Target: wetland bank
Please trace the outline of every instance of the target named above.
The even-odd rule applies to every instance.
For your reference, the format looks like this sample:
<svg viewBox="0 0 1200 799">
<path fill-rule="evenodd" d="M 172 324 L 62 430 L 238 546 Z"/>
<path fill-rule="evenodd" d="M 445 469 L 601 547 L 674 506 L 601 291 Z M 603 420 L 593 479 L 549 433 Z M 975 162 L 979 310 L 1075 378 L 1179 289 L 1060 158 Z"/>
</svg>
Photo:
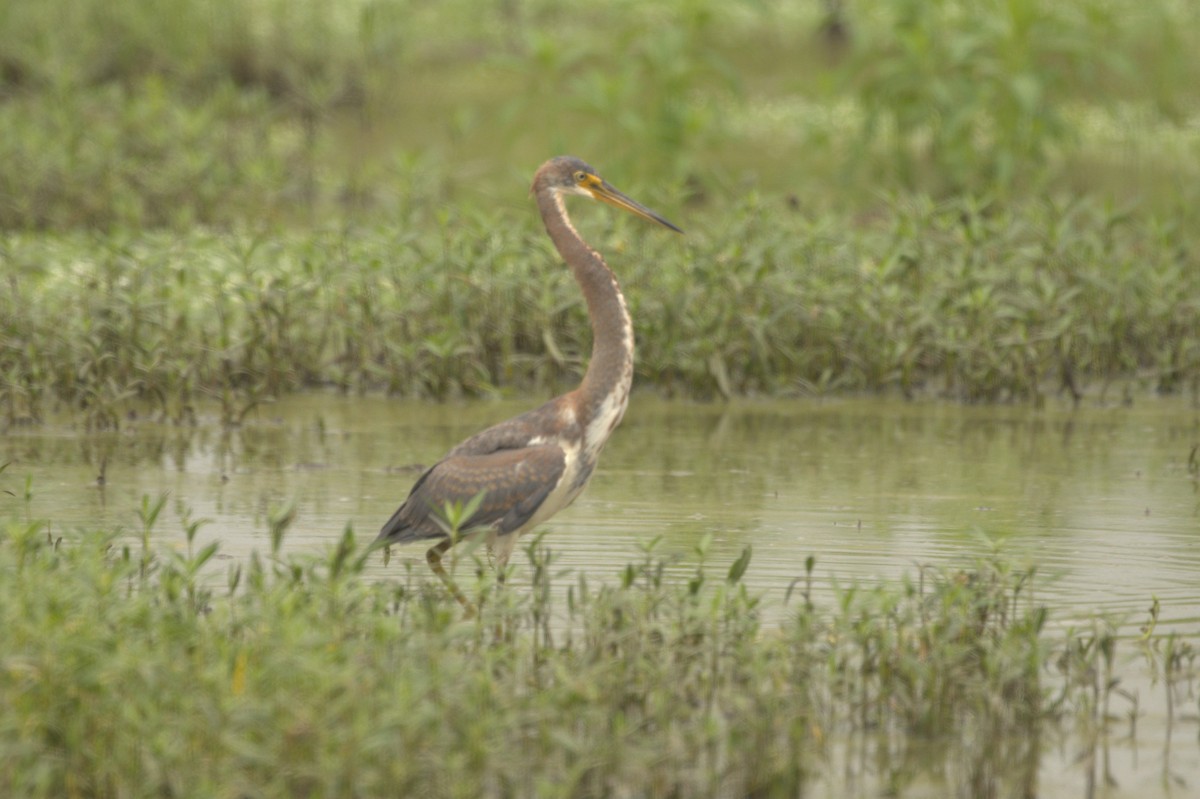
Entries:
<svg viewBox="0 0 1200 799">
<path fill-rule="evenodd" d="M 1200 13 L 1185 3 L 711 3 L 234 2 L 62 3 L 15 4 L 0 28 L 0 646 L 0 793 L 16 796 L 1190 796 L 1200 782 L 1200 706 L 1197 701 L 1200 331 L 1200 145 L 1191 111 L 1200 100 Z M 620 276 L 639 345 L 634 401 L 587 494 L 519 552 L 503 592 L 478 551 L 460 554 L 458 580 L 487 599 L 481 619 L 465 622 L 412 550 L 365 558 L 363 547 L 426 464 L 464 436 L 575 384 L 589 348 L 585 312 L 524 199 L 532 168 L 555 152 L 574 152 L 691 232 L 675 242 L 581 208 L 574 219 Z"/>
</svg>

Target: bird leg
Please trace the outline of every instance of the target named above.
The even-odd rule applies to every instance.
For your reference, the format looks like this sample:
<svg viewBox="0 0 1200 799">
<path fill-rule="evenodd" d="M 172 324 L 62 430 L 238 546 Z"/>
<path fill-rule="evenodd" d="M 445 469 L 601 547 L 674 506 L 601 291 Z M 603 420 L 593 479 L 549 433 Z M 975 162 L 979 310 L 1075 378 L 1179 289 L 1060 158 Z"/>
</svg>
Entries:
<svg viewBox="0 0 1200 799">
<path fill-rule="evenodd" d="M 504 589 L 506 583 L 507 569 L 507 564 L 517 538 L 517 533 L 510 533 L 505 535 L 494 538 L 489 549 L 493 559 L 493 566 L 496 577 L 496 583 L 495 590 L 498 592 Z M 512 641 L 512 629 L 513 623 L 510 618 L 507 628 L 503 616 L 497 616 L 497 620 L 493 631 L 494 639 L 497 643 Z"/>
<path fill-rule="evenodd" d="M 494 558 L 494 566 L 497 576 L 497 584 L 502 587 L 505 583 L 507 568 L 507 564 L 516 545 L 519 533 L 515 532 L 496 536 L 492 543 L 491 551 Z"/>
<path fill-rule="evenodd" d="M 427 560 L 430 567 L 444 583 L 454 597 L 466 610 L 466 618 L 472 618 L 476 615 L 477 609 L 460 590 L 442 565 L 441 556 L 453 546 L 456 541 L 452 538 L 444 538 L 427 551 Z"/>
</svg>

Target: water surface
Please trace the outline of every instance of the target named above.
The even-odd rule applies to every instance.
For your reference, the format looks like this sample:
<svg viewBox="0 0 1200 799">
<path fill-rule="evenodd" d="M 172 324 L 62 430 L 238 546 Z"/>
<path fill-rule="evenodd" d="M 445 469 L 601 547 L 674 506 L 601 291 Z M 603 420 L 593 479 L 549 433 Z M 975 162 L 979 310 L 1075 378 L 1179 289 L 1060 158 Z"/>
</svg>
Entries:
<svg viewBox="0 0 1200 799">
<path fill-rule="evenodd" d="M 705 405 L 636 398 L 585 495 L 546 526 L 563 566 L 612 575 L 637 553 L 637 543 L 661 535 L 665 549 L 689 552 L 702 535 L 712 534 L 714 559 L 733 559 L 746 543 L 754 545 L 751 584 L 769 593 L 782 593 L 813 554 L 819 584 L 895 577 L 919 564 L 962 565 L 995 545 L 1056 578 L 1041 588 L 1062 619 L 1087 616 L 1100 609 L 1142 623 L 1153 596 L 1162 601 L 1167 622 L 1200 627 L 1200 484 L 1188 468 L 1189 454 L 1200 441 L 1200 413 L 1182 400 L 1144 400 L 1131 407 L 1032 410 L 874 400 L 792 401 Z M 264 545 L 268 510 L 295 499 L 299 513 L 289 547 L 321 549 L 351 524 L 361 537 L 372 536 L 404 497 L 420 470 L 468 434 L 529 407 L 528 401 L 440 405 L 307 395 L 272 404 L 240 430 L 188 429 L 134 422 L 121 433 L 92 435 L 56 425 L 8 432 L 0 449 L 0 462 L 14 461 L 2 477 L 16 507 L 27 475 L 32 478 L 33 500 L 18 512 L 51 519 L 60 528 L 122 525 L 136 530 L 140 496 L 170 492 L 169 517 L 157 527 L 160 537 L 179 539 L 183 510 L 211 520 L 201 535 L 222 540 L 222 552 L 238 557 Z M 420 548 L 401 550 L 401 556 L 424 561 Z"/>
<path fill-rule="evenodd" d="M 591 582 L 614 578 L 644 542 L 661 535 L 663 552 L 689 553 L 708 534 L 720 574 L 747 543 L 755 548 L 747 582 L 766 595 L 771 612 L 784 617 L 783 595 L 814 555 L 816 600 L 831 597 L 834 585 L 894 578 L 923 564 L 959 568 L 996 547 L 1045 576 L 1038 589 L 1058 625 L 1085 624 L 1099 612 L 1119 620 L 1129 648 L 1155 597 L 1163 604 L 1159 631 L 1175 631 L 1200 646 L 1200 489 L 1193 450 L 1200 442 L 1200 412 L 1183 400 L 1142 399 L 1130 407 L 1047 408 L 977 407 L 868 399 L 689 404 L 637 397 L 609 445 L 587 493 L 546 526 L 560 566 L 587 573 Z M 308 394 L 267 406 L 239 430 L 185 429 L 134 421 L 119 433 L 86 435 L 66 425 L 10 430 L 0 441 L 0 463 L 13 462 L 0 476 L 1 517 L 49 518 L 58 533 L 78 527 L 124 527 L 135 534 L 141 496 L 169 492 L 170 500 L 155 533 L 160 539 L 182 547 L 182 516 L 210 519 L 199 537 L 218 540 L 227 559 L 267 549 L 267 515 L 292 500 L 299 514 L 286 542 L 290 551 L 322 551 L 350 524 L 362 538 L 372 537 L 404 497 L 420 471 L 468 434 L 532 406 L 528 401 L 441 405 Z M 1139 696 L 1137 736 L 1112 741 L 1110 769 L 1114 780 L 1098 797 L 1180 795 L 1200 784 L 1200 752 L 1194 703 L 1170 745 L 1161 690 L 1142 672 L 1122 686 Z M 1039 774 L 1042 795 L 1079 796 L 1089 780 L 1074 743 L 1044 754 Z M 398 552 L 424 574 L 424 551 L 420 546 Z M 386 580 L 398 573 L 379 559 L 368 576 Z M 838 796 L 839 786 L 816 784 L 817 795 Z M 21 498 L 28 475 L 33 498 Z"/>
</svg>

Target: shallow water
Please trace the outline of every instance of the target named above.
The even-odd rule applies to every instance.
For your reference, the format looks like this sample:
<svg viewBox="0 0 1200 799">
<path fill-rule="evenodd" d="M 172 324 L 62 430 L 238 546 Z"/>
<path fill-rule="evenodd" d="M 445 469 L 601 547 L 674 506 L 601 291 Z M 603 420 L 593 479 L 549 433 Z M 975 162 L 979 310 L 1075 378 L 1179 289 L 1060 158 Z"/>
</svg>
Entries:
<svg viewBox="0 0 1200 799">
<path fill-rule="evenodd" d="M 558 564 L 602 581 L 639 556 L 637 545 L 661 534 L 664 551 L 689 553 L 704 534 L 713 535 L 711 558 L 722 572 L 747 543 L 755 549 L 747 580 L 782 615 L 784 592 L 815 555 L 814 598 L 831 597 L 834 584 L 915 574 L 918 564 L 969 568 L 971 559 L 998 546 L 1019 562 L 1034 563 L 1045 578 L 1038 590 L 1057 624 L 1068 625 L 1104 612 L 1120 620 L 1124 634 L 1135 635 L 1155 596 L 1163 604 L 1159 632 L 1173 630 L 1200 641 L 1200 481 L 1188 465 L 1200 437 L 1200 411 L 1179 399 L 1142 399 L 1130 407 L 1045 408 L 975 407 L 868 399 L 701 405 L 636 399 L 606 450 L 588 492 L 547 526 Z M 0 500 L 12 515 L 52 519 L 58 533 L 77 527 L 140 527 L 135 513 L 142 496 L 169 492 L 171 498 L 155 535 L 182 547 L 182 515 L 209 519 L 199 538 L 220 540 L 225 558 L 267 549 L 267 514 L 294 499 L 299 515 L 287 538 L 288 550 L 319 551 L 335 542 L 349 523 L 361 538 L 372 537 L 407 493 L 420 468 L 481 427 L 530 407 L 531 403 L 498 402 L 440 405 L 308 395 L 270 405 L 240 430 L 130 423 L 121 434 L 84 435 L 64 425 L 11 430 L 0 440 L 0 463 L 13 462 L 0 479 Z M 1144 714 L 1135 740 L 1114 742 L 1113 772 L 1118 784 L 1097 796 L 1150 795 L 1169 788 L 1160 779 L 1167 732 L 1148 677 L 1134 682 Z M 1074 749 L 1047 754 L 1041 769 L 1042 795 L 1077 795 L 1082 773 Z M 1194 701 L 1189 722 L 1175 733 L 1170 767 L 1194 789 L 1200 782 Z M 423 547 L 398 552 L 424 570 Z M 383 580 L 398 573 L 378 561 L 369 574 Z M 31 479 L 32 500 L 22 499 L 26 475 Z"/>
<path fill-rule="evenodd" d="M 1083 408 L 1077 411 L 850 400 L 700 405 L 636 398 L 585 495 L 546 526 L 562 566 L 613 575 L 637 554 L 637 543 L 661 534 L 665 548 L 687 553 L 704 534 L 713 535 L 713 560 L 732 560 L 747 542 L 755 551 L 748 578 L 754 587 L 780 595 L 815 555 L 817 586 L 912 573 L 916 564 L 963 565 L 996 544 L 1019 560 L 1034 562 L 1045 577 L 1042 597 L 1062 620 L 1089 616 L 1099 609 L 1140 625 L 1155 595 L 1163 604 L 1163 623 L 1200 629 L 1200 483 L 1187 467 L 1191 449 L 1200 442 L 1200 412 L 1179 400 L 1143 400 L 1131 408 Z M 503 402 L 439 405 L 308 395 L 270 405 L 242 430 L 182 429 L 139 422 L 120 433 L 85 436 L 66 426 L 11 430 L 0 442 L 0 463 L 13 460 L 0 486 L 18 495 L 2 501 L 19 507 L 25 475 L 32 478 L 33 500 L 17 512 L 54 520 L 60 530 L 80 526 L 138 526 L 135 511 L 143 494 L 170 493 L 167 517 L 156 529 L 162 538 L 181 539 L 181 511 L 212 520 L 200 535 L 221 540 L 223 553 L 237 557 L 264 546 L 268 510 L 295 498 L 299 514 L 288 547 L 320 549 L 351 523 L 360 537 L 371 537 L 403 498 L 420 471 L 466 435 L 528 407 L 530 403 Z M 419 547 L 399 554 L 424 562 Z"/>
</svg>

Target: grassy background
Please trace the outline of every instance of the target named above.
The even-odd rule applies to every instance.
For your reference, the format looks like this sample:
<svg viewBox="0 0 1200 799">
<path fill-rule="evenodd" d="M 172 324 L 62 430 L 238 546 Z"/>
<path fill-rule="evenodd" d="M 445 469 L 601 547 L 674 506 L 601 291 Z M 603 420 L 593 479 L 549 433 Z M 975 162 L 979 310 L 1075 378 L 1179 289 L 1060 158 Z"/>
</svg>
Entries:
<svg viewBox="0 0 1200 799">
<path fill-rule="evenodd" d="M 690 396 L 839 391 L 927 391 L 962 400 L 1034 399 L 1060 390 L 1072 398 L 1120 379 L 1160 391 L 1195 390 L 1200 374 L 1197 199 L 1200 194 L 1200 12 L 1192 3 L 1121 0 L 849 3 L 785 2 L 584 3 L 385 0 L 156 0 L 146 2 L 52 1 L 0 9 L 0 373 L 0 406 L 8 423 L 37 418 L 56 405 L 87 411 L 93 423 L 112 424 L 123 401 L 138 396 L 180 419 L 199 395 L 217 397 L 228 421 L 268 394 L 321 384 L 435 397 L 544 389 L 573 379 L 588 348 L 574 288 L 555 267 L 525 193 L 532 170 L 548 155 L 573 151 L 690 231 L 682 243 L 619 221 L 583 222 L 625 281 L 639 327 L 642 384 Z"/>
<path fill-rule="evenodd" d="M 594 160 L 635 189 L 654 185 L 657 198 L 724 211 L 730 195 L 757 189 L 819 206 L 856 209 L 894 191 L 1028 198 L 1049 191 L 1090 193 L 1167 208 L 1194 204 L 1197 173 L 1195 114 L 1200 87 L 1200 11 L 1186 2 L 1121 0 L 847 3 L 832 25 L 821 2 L 566 3 L 387 0 L 51 2 L 6 5 L 0 30 L 0 139 L 6 168 L 0 178 L 0 224 L 9 229 L 128 225 L 246 224 L 392 213 L 405 206 L 475 206 L 499 200 L 519 207 L 519 188 L 547 155 L 570 151 Z"/>
</svg>

